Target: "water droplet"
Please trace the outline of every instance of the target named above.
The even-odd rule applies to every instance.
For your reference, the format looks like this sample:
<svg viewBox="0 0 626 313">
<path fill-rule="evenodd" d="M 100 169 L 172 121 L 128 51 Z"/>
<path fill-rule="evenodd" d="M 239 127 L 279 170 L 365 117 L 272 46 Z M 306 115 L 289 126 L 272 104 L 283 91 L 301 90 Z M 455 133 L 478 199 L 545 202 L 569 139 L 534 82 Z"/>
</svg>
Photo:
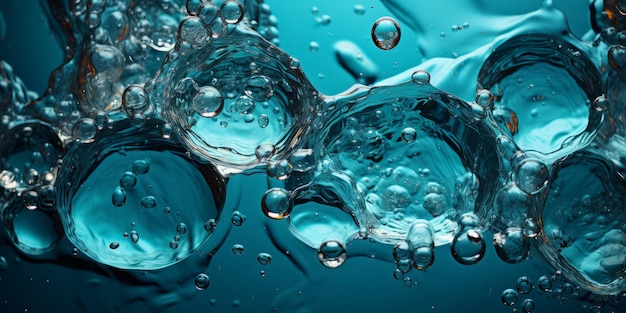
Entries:
<svg viewBox="0 0 626 313">
<path fill-rule="evenodd" d="M 593 103 L 595 109 L 600 112 L 605 111 L 609 108 L 609 102 L 604 95 L 603 95 L 596 97 Z"/>
<path fill-rule="evenodd" d="M 501 299 L 504 305 L 509 306 L 513 306 L 516 302 L 518 298 L 518 294 L 515 290 L 511 289 L 507 289 L 503 291 L 501 295 Z"/>
<path fill-rule="evenodd" d="M 204 227 L 205 231 L 207 231 L 208 233 L 212 233 L 215 231 L 217 224 L 218 223 L 214 220 L 216 219 L 210 219 L 206 221 L 205 220 Z"/>
<path fill-rule="evenodd" d="M 192 99 L 192 107 L 195 112 L 203 117 L 207 118 L 211 118 L 217 116 L 223 109 L 224 104 L 224 100 L 221 93 L 214 87 L 210 86 L 203 86 L 197 90 L 195 94 Z"/>
<path fill-rule="evenodd" d="M 517 291 L 521 294 L 528 294 L 532 291 L 534 287 L 532 282 L 529 277 L 525 276 L 520 276 L 522 277 L 519 277 L 516 283 L 516 287 Z"/>
<path fill-rule="evenodd" d="M 130 171 L 127 171 L 123 173 L 121 178 L 120 179 L 120 187 L 127 188 L 131 188 L 135 186 L 137 182 L 137 179 L 136 174 Z"/>
<path fill-rule="evenodd" d="M 111 242 L 109 246 L 110 249 L 115 249 L 119 248 L 120 245 L 119 242 L 114 242 L 116 241 L 112 242 Z"/>
<path fill-rule="evenodd" d="M 394 259 L 397 261 L 405 259 L 409 259 L 411 255 L 411 249 L 407 241 L 406 240 L 402 240 L 402 241 L 397 242 L 394 246 L 392 251 Z"/>
<path fill-rule="evenodd" d="M 261 205 L 264 214 L 268 217 L 274 219 L 281 219 L 287 217 L 291 213 L 293 206 L 293 200 L 291 196 L 287 190 L 280 188 L 272 188 L 265 192 L 262 198 Z"/>
<path fill-rule="evenodd" d="M 234 254 L 239 255 L 243 253 L 244 251 L 244 246 L 240 244 L 234 244 L 231 249 Z"/>
<path fill-rule="evenodd" d="M 173 240 L 171 241 L 170 241 L 169 245 L 171 249 L 177 249 L 179 245 L 178 242 L 179 241 Z"/>
<path fill-rule="evenodd" d="M 414 128 L 410 127 L 406 127 L 402 132 L 402 138 L 405 142 L 410 143 L 414 142 L 416 140 L 417 136 L 417 132 Z"/>
<path fill-rule="evenodd" d="M 246 216 L 242 214 L 242 213 L 238 211 L 234 211 L 231 216 L 231 221 L 233 225 L 237 226 L 241 226 L 244 222 L 246 220 Z"/>
<path fill-rule="evenodd" d="M 319 22 L 322 26 L 326 26 L 330 25 L 331 21 L 331 17 L 329 15 L 325 14 L 319 18 Z"/>
<path fill-rule="evenodd" d="M 346 261 L 347 257 L 347 252 L 344 243 L 338 240 L 327 240 L 322 243 L 319 248 L 317 253 L 319 262 L 325 266 L 329 268 L 336 268 L 342 265 Z"/>
<path fill-rule="evenodd" d="M 173 133 L 173 129 L 171 125 L 167 123 L 165 123 L 161 128 L 161 134 L 162 138 L 166 139 L 170 139 Z"/>
<path fill-rule="evenodd" d="M 205 290 L 209 287 L 210 283 L 210 281 L 208 275 L 204 273 L 199 273 L 201 274 L 196 275 L 194 282 L 196 289 L 201 290 Z"/>
<path fill-rule="evenodd" d="M 264 265 L 269 265 L 272 261 L 272 257 L 270 254 L 266 253 L 259 253 L 257 257 L 257 260 L 259 264 Z"/>
<path fill-rule="evenodd" d="M 157 203 L 157 201 L 155 197 L 150 195 L 142 198 L 141 202 L 141 206 L 147 209 L 156 207 Z"/>
<path fill-rule="evenodd" d="M 226 23 L 231 24 L 237 24 L 243 19 L 244 15 L 244 9 L 242 5 L 238 1 L 234 0 L 227 0 L 221 5 L 220 12 Z"/>
<path fill-rule="evenodd" d="M 95 139 L 96 134 L 98 130 L 98 127 L 93 119 L 89 118 L 82 118 L 76 122 L 72 128 L 72 137 L 77 141 L 83 143 L 92 143 Z"/>
<path fill-rule="evenodd" d="M 400 40 L 401 34 L 400 27 L 394 19 L 390 17 L 381 17 L 376 21 L 372 27 L 371 33 L 372 39 L 375 45 L 379 48 L 384 50 L 388 50 L 392 49 L 397 46 Z"/>
<path fill-rule="evenodd" d="M 117 186 L 114 190 L 112 196 L 112 202 L 114 206 L 119 207 L 123 206 L 126 202 L 127 197 L 126 196 L 126 192 L 124 188 Z"/>
<path fill-rule="evenodd" d="M 255 108 L 256 107 L 253 99 L 250 97 L 246 95 L 241 95 L 235 103 L 235 110 L 240 113 L 243 114 L 247 114 L 252 112 Z"/>
</svg>

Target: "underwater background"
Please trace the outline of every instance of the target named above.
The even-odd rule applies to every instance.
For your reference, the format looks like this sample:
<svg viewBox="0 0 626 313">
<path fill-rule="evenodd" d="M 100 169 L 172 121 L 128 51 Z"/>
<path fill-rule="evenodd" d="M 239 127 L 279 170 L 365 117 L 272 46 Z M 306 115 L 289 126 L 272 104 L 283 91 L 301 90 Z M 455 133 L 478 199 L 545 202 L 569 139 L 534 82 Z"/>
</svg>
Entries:
<svg viewBox="0 0 626 313">
<path fill-rule="evenodd" d="M 0 243 L 0 312 L 367 312 L 390 311 L 433 312 L 625 312 L 626 266 L 625 99 L 622 92 L 626 76 L 626 3 L 618 0 L 502 1 L 484 0 L 435 2 L 402 0 L 352 1 L 49 0 L 0 3 L 0 167 L 0 208 L 3 231 Z"/>
</svg>

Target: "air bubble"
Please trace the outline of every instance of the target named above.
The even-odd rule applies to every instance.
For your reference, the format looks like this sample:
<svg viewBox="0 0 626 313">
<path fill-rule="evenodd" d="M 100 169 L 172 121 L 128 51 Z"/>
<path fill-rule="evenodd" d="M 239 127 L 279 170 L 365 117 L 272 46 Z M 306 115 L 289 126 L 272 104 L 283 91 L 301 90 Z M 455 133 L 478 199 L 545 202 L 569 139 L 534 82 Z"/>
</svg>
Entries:
<svg viewBox="0 0 626 313">
<path fill-rule="evenodd" d="M 132 168 L 132 172 L 136 174 L 147 174 L 150 168 L 150 164 L 149 161 L 144 159 L 139 159 L 141 160 L 134 160 Z"/>
<path fill-rule="evenodd" d="M 123 206 L 126 203 L 127 197 L 125 189 L 119 186 L 114 189 L 112 196 L 112 202 L 114 206 L 119 207 Z"/>
<path fill-rule="evenodd" d="M 130 233 L 130 238 L 133 243 L 137 243 L 139 240 L 139 235 L 137 231 L 133 230 Z"/>
<path fill-rule="evenodd" d="M 521 190 L 531 195 L 540 192 L 545 189 L 548 183 L 548 177 L 549 175 L 548 170 L 545 164 L 535 159 L 525 159 L 516 167 L 515 176 L 516 183 Z"/>
<path fill-rule="evenodd" d="M 366 11 L 364 6 L 360 4 L 358 4 L 354 6 L 354 13 L 357 15 L 364 15 Z"/>
<path fill-rule="evenodd" d="M 521 305 L 523 313 L 531 313 L 533 312 L 535 308 L 535 304 L 533 300 L 531 299 L 526 299 L 522 301 Z"/>
<path fill-rule="evenodd" d="M 274 145 L 270 143 L 261 143 L 255 150 L 255 154 L 256 158 L 260 161 L 266 161 L 270 159 L 276 152 L 277 151 Z"/>
<path fill-rule="evenodd" d="M 179 223 L 176 228 L 176 233 L 180 235 L 187 233 L 187 225 L 183 223 Z"/>
<path fill-rule="evenodd" d="M 246 216 L 242 214 L 242 213 L 238 211 L 234 211 L 231 216 L 231 221 L 233 225 L 237 226 L 241 226 L 244 222 L 246 220 Z"/>
<path fill-rule="evenodd" d="M 605 111 L 609 108 L 609 103 L 605 96 L 603 95 L 601 95 L 596 98 L 593 103 L 595 109 L 600 112 Z"/>
<path fill-rule="evenodd" d="M 137 182 L 137 179 L 136 174 L 130 171 L 127 171 L 123 173 L 119 183 L 121 188 L 131 188 L 135 186 Z"/>
<path fill-rule="evenodd" d="M 523 276 L 519 277 L 516 283 L 516 287 L 517 291 L 521 294 L 528 294 L 532 291 L 534 287 L 532 282 L 530 278 L 526 276 Z"/>
<path fill-rule="evenodd" d="M 214 219 L 210 219 L 206 221 L 205 220 L 204 227 L 205 231 L 209 233 L 213 233 L 215 231 L 217 224 L 216 220 Z"/>
<path fill-rule="evenodd" d="M 24 205 L 28 210 L 36 210 L 38 206 L 39 201 L 37 192 L 35 191 L 28 191 L 23 194 L 22 197 Z"/>
<path fill-rule="evenodd" d="M 266 101 L 272 97 L 274 92 L 271 79 L 267 77 L 262 75 L 258 75 L 249 78 L 246 83 L 244 87 L 244 93 L 255 101 L 260 102 Z"/>
<path fill-rule="evenodd" d="M 258 125 L 262 128 L 266 128 L 269 124 L 269 117 L 265 114 L 260 114 L 257 121 Z"/>
<path fill-rule="evenodd" d="M 90 143 L 94 142 L 96 134 L 98 130 L 98 127 L 93 119 L 89 118 L 82 118 L 76 122 L 72 128 L 72 137 L 77 141 L 83 143 Z"/>
<path fill-rule="evenodd" d="M 329 268 L 336 268 L 340 266 L 345 262 L 347 258 L 347 254 L 345 246 L 342 241 L 334 240 L 327 240 L 322 243 L 319 248 L 317 253 L 319 262 L 325 266 Z"/>
<path fill-rule="evenodd" d="M 405 142 L 410 143 L 414 142 L 416 140 L 417 136 L 417 132 L 414 128 L 410 127 L 406 127 L 402 132 L 402 138 Z"/>
<path fill-rule="evenodd" d="M 311 41 L 309 44 L 309 51 L 313 53 L 317 53 L 318 52 L 320 47 L 319 45 L 320 44 L 315 41 Z"/>
<path fill-rule="evenodd" d="M 471 228 L 469 229 L 465 229 L 457 234 L 452 241 L 451 249 L 454 259 L 461 264 L 466 265 L 472 265 L 478 263 L 484 256 L 486 245 L 481 232 L 475 229 Z"/>
<path fill-rule="evenodd" d="M 400 40 L 401 34 L 400 27 L 394 19 L 390 17 L 381 17 L 376 21 L 372 27 L 371 34 L 372 39 L 375 45 L 379 48 L 384 50 L 388 50 L 392 49 L 396 47 Z"/>
<path fill-rule="evenodd" d="M 234 0 L 227 0 L 221 5 L 220 12 L 226 23 L 231 24 L 237 24 L 243 19 L 244 15 L 244 9 L 242 5 L 238 1 Z"/>
<path fill-rule="evenodd" d="M 211 118 L 217 116 L 223 110 L 224 100 L 221 93 L 214 87 L 210 86 L 203 86 L 197 90 L 191 101 L 193 110 L 198 114 L 203 117 L 207 118 Z"/>
<path fill-rule="evenodd" d="M 552 287 L 552 282 L 549 276 L 543 275 L 537 280 L 537 287 L 541 290 L 545 292 L 547 292 L 551 291 Z"/>
<path fill-rule="evenodd" d="M 142 198 L 141 202 L 141 206 L 144 208 L 148 209 L 156 207 L 157 203 L 157 201 L 155 197 L 150 195 Z"/>
<path fill-rule="evenodd" d="M 243 253 L 244 251 L 244 246 L 240 244 L 234 244 L 231 249 L 234 254 L 239 255 Z"/>
<path fill-rule="evenodd" d="M 112 242 L 111 244 L 110 242 L 109 248 L 111 249 L 115 249 L 119 248 L 120 245 L 119 242 Z"/>
<path fill-rule="evenodd" d="M 270 254 L 266 253 L 259 253 L 257 257 L 257 260 L 259 264 L 264 265 L 269 265 L 272 261 L 272 257 Z"/>
<path fill-rule="evenodd" d="M 265 193 L 262 198 L 261 205 L 264 214 L 268 217 L 274 219 L 281 219 L 287 217 L 291 212 L 293 208 L 293 200 L 291 196 L 287 190 L 280 188 L 272 188 Z"/>
<path fill-rule="evenodd" d="M 429 85 L 430 83 L 430 75 L 427 71 L 421 70 L 417 70 L 411 75 L 411 79 L 415 84 L 420 86 Z"/>
<path fill-rule="evenodd" d="M 201 290 L 205 290 L 209 287 L 210 283 L 210 280 L 207 274 L 203 273 L 200 273 L 195 277 L 194 282 L 196 289 Z"/>
<path fill-rule="evenodd" d="M 507 289 L 503 291 L 501 295 L 501 299 L 504 305 L 509 306 L 513 306 L 516 302 L 518 298 L 518 294 L 515 290 L 511 289 Z"/>
</svg>

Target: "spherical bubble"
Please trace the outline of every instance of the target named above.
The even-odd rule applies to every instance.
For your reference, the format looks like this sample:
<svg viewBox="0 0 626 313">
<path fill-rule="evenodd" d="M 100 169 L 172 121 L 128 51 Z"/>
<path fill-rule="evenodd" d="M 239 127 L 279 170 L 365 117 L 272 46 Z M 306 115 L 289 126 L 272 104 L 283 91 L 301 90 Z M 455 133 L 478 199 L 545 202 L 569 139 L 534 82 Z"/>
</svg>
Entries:
<svg viewBox="0 0 626 313">
<path fill-rule="evenodd" d="M 45 186 L 40 186 L 37 190 L 38 202 L 38 206 L 40 209 L 49 210 L 53 209 L 56 201 L 56 188 L 52 185 L 43 185 Z"/>
<path fill-rule="evenodd" d="M 524 236 L 521 228 L 508 228 L 503 232 L 495 233 L 493 241 L 496 252 L 502 261 L 512 264 L 524 261 L 528 256 L 530 248 L 530 244 L 528 237 Z"/>
<path fill-rule="evenodd" d="M 109 246 L 110 249 L 115 249 L 119 248 L 120 245 L 119 242 L 113 241 L 115 242 L 111 242 Z"/>
<path fill-rule="evenodd" d="M 400 41 L 401 33 L 399 24 L 391 17 L 381 17 L 376 21 L 372 27 L 371 33 L 372 39 L 375 45 L 379 48 L 384 50 L 388 50 L 392 49 L 397 46 L 398 42 Z"/>
<path fill-rule="evenodd" d="M 197 90 L 191 101 L 193 110 L 198 114 L 203 117 L 207 118 L 211 118 L 217 116 L 223 109 L 224 104 L 224 100 L 221 93 L 215 87 L 209 86 L 203 86 Z"/>
<path fill-rule="evenodd" d="M 119 186 L 123 188 L 131 188 L 135 186 L 137 182 L 137 176 L 131 171 L 127 171 L 122 174 L 122 175 L 120 179 Z"/>
<path fill-rule="evenodd" d="M 290 214 L 293 207 L 293 200 L 290 194 L 287 190 L 280 188 L 273 188 L 264 193 L 261 202 L 261 206 L 264 214 L 268 217 L 274 219 L 281 219 L 286 217 Z"/>
<path fill-rule="evenodd" d="M 139 159 L 134 161 L 132 167 L 132 172 L 136 174 L 144 174 L 148 173 L 150 166 L 150 164 L 148 160 L 143 159 Z"/>
<path fill-rule="evenodd" d="M 39 201 L 38 200 L 38 195 L 36 191 L 31 190 L 26 192 L 22 194 L 22 199 L 25 207 L 29 210 L 34 210 L 38 208 Z"/>
<path fill-rule="evenodd" d="M 265 161 L 270 159 L 276 152 L 276 148 L 273 144 L 269 143 L 261 143 L 255 150 L 255 154 L 256 158 L 260 161 Z"/>
<path fill-rule="evenodd" d="M 215 230 L 217 225 L 217 221 L 214 219 L 210 219 L 204 222 L 204 229 L 209 233 L 213 233 Z"/>
<path fill-rule="evenodd" d="M 242 5 L 238 1 L 234 0 L 228 0 L 221 4 L 220 13 L 224 19 L 226 23 L 231 24 L 237 24 L 243 19 L 244 15 L 244 9 Z"/>
<path fill-rule="evenodd" d="M 0 218 L 3 222 L 3 228 L 13 244 L 20 252 L 30 256 L 37 256 L 46 254 L 55 248 L 56 244 L 64 235 L 62 230 L 59 226 L 59 216 L 56 210 L 44 209 L 41 203 L 38 203 L 38 192 L 31 190 L 22 194 L 22 197 L 17 196 L 7 203 L 5 207 L 0 207 Z"/>
<path fill-rule="evenodd" d="M 519 293 L 524 294 L 528 294 L 532 291 L 534 287 L 532 282 L 530 278 L 526 276 L 523 276 L 519 277 L 516 283 L 516 288 Z"/>
<path fill-rule="evenodd" d="M 261 75 L 257 75 L 249 78 L 246 82 L 244 89 L 244 93 L 255 101 L 260 102 L 267 101 L 274 94 L 272 80 L 266 76 Z"/>
<path fill-rule="evenodd" d="M 231 249 L 233 253 L 238 255 L 243 253 L 244 251 L 244 246 L 240 244 L 234 244 Z"/>
<path fill-rule="evenodd" d="M 127 195 L 125 190 L 123 187 L 117 186 L 114 190 L 112 194 L 112 204 L 117 207 L 121 207 L 125 204 L 127 199 Z"/>
<path fill-rule="evenodd" d="M 326 26 L 330 25 L 331 21 L 332 21 L 330 16 L 326 14 L 323 14 L 318 20 L 321 26 Z"/>
<path fill-rule="evenodd" d="M 161 128 L 161 134 L 162 138 L 166 139 L 170 139 L 172 135 L 173 131 L 172 127 L 170 124 L 166 123 Z"/>
<path fill-rule="evenodd" d="M 396 268 L 403 274 L 405 274 L 409 272 L 413 269 L 413 263 L 411 259 L 402 259 L 396 261 Z"/>
<path fill-rule="evenodd" d="M 397 261 L 405 259 L 409 259 L 411 256 L 411 249 L 408 242 L 405 240 L 404 240 L 397 242 L 394 246 L 392 252 L 393 258 Z"/>
<path fill-rule="evenodd" d="M 609 107 L 609 102 L 604 95 L 601 95 L 596 98 L 593 103 L 595 109 L 600 112 L 607 110 Z"/>
<path fill-rule="evenodd" d="M 354 10 L 355 14 L 360 15 L 364 15 L 366 11 L 364 6 L 360 4 L 358 4 L 354 6 Z"/>
<path fill-rule="evenodd" d="M 210 280 L 208 275 L 204 273 L 200 273 L 195 277 L 194 284 L 197 290 L 205 290 L 209 287 L 210 283 Z"/>
<path fill-rule="evenodd" d="M 231 223 L 236 226 L 241 226 L 244 222 L 246 220 L 246 216 L 240 212 L 238 211 L 234 211 L 231 216 Z"/>
<path fill-rule="evenodd" d="M 184 223 L 179 223 L 176 227 L 176 233 L 180 235 L 187 233 L 187 225 Z"/>
<path fill-rule="evenodd" d="M 251 112 L 255 109 L 256 106 L 254 100 L 250 97 L 246 95 L 241 95 L 235 103 L 235 108 L 236 112 L 238 112 L 242 114 L 247 114 Z"/>
<path fill-rule="evenodd" d="M 430 83 L 430 73 L 424 70 L 416 70 L 411 76 L 411 80 L 416 84 L 420 86 L 429 85 Z"/>
<path fill-rule="evenodd" d="M 476 94 L 475 101 L 477 104 L 486 109 L 492 109 L 494 104 L 494 96 L 490 90 L 486 89 L 479 89 Z"/>
<path fill-rule="evenodd" d="M 484 256 L 486 245 L 481 233 L 477 229 L 469 228 L 471 229 L 466 229 L 458 233 L 454 238 L 451 245 L 452 254 L 455 260 L 461 264 L 466 265 L 470 265 L 478 263 Z"/>
<path fill-rule="evenodd" d="M 217 172 L 210 164 L 197 162 L 187 156 L 187 148 L 171 140 L 162 139 L 160 132 L 163 122 L 155 118 L 147 119 L 144 127 L 139 129 L 133 127 L 127 118 L 121 118 L 97 133 L 98 139 L 88 145 L 71 145 L 71 149 L 65 154 L 55 187 L 58 188 L 56 205 L 68 238 L 84 254 L 98 262 L 115 268 L 150 270 L 158 269 L 177 263 L 191 254 L 213 234 L 205 231 L 201 222 L 219 217 L 225 196 L 225 183 Z M 188 228 L 185 236 L 172 240 L 177 224 L 185 222 Z M 176 214 L 163 214 L 161 209 L 153 211 L 157 204 L 165 208 L 174 207 Z M 141 226 L 130 234 L 127 228 L 129 224 Z M 114 250 L 110 246 L 112 242 L 120 243 Z M 176 184 L 171 184 L 171 177 L 176 177 Z M 137 175 L 132 170 L 144 174 Z"/>
<path fill-rule="evenodd" d="M 517 167 L 515 171 L 515 180 L 520 189 L 529 194 L 535 194 L 542 191 L 547 186 L 549 173 L 546 165 L 538 160 L 532 159 L 524 159 Z"/>
<path fill-rule="evenodd" d="M 259 253 L 257 257 L 257 260 L 259 264 L 264 265 L 269 265 L 272 261 L 273 260 L 271 255 L 267 253 Z"/>
<path fill-rule="evenodd" d="M 318 43 L 315 41 L 311 41 L 309 44 L 309 51 L 313 53 L 317 53 L 318 52 L 320 48 L 319 43 Z"/>
<path fill-rule="evenodd" d="M 405 142 L 410 143 L 414 142 L 416 140 L 417 136 L 417 132 L 414 128 L 410 127 L 406 127 L 408 128 L 403 129 L 402 134 L 402 138 Z"/>
<path fill-rule="evenodd" d="M 82 118 L 76 122 L 72 128 L 72 137 L 77 141 L 83 143 L 91 143 L 95 140 L 95 136 L 98 130 L 98 127 L 93 119 L 89 118 Z"/>
<path fill-rule="evenodd" d="M 521 305 L 523 313 L 531 313 L 534 311 L 535 307 L 535 305 L 534 300 L 530 299 L 527 299 L 523 300 Z"/>
<path fill-rule="evenodd" d="M 518 298 L 518 294 L 515 290 L 511 289 L 507 289 L 503 291 L 501 295 L 501 299 L 504 305 L 509 306 L 513 306 L 516 302 Z"/>
<path fill-rule="evenodd" d="M 552 287 L 552 281 L 549 276 L 546 275 L 540 276 L 537 281 L 537 287 L 541 290 L 545 292 L 547 292 L 551 291 Z"/>
<path fill-rule="evenodd" d="M 127 115 L 131 117 L 136 113 L 145 113 L 150 105 L 147 98 L 146 93 L 143 87 L 139 85 L 131 85 L 125 89 L 122 95 L 122 105 Z"/>
<path fill-rule="evenodd" d="M 434 243 L 433 246 L 425 246 L 419 247 L 413 250 L 411 255 L 411 259 L 413 264 L 417 269 L 422 270 L 428 268 L 434 264 L 435 256 Z"/>
<path fill-rule="evenodd" d="M 137 231 L 133 230 L 130 233 L 130 238 L 133 243 L 137 243 L 139 240 L 139 235 Z"/>
<path fill-rule="evenodd" d="M 293 167 L 288 160 L 279 160 L 277 161 L 270 161 L 267 165 L 266 171 L 269 177 L 273 177 L 279 180 L 284 180 L 288 178 L 293 171 Z"/>
<path fill-rule="evenodd" d="M 340 241 L 332 239 L 326 241 L 321 244 L 318 250 L 318 259 L 321 264 L 329 268 L 336 268 L 342 265 L 346 261 L 347 257 L 347 252 L 344 243 Z"/>
</svg>

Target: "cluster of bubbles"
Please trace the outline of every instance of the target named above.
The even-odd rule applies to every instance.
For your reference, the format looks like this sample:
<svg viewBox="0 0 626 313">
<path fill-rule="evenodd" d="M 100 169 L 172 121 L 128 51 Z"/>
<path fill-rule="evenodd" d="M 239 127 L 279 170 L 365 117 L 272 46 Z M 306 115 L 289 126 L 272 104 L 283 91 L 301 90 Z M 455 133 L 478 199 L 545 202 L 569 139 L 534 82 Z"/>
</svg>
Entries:
<svg viewBox="0 0 626 313">
<path fill-rule="evenodd" d="M 284 220 L 294 236 L 316 251 L 320 264 L 334 269 L 348 260 L 350 241 L 366 239 L 388 245 L 396 266 L 395 277 L 411 286 L 407 271 L 427 269 L 435 264 L 435 247 L 450 245 L 451 257 L 465 266 L 479 262 L 487 252 L 486 232 L 492 232 L 496 254 L 506 263 L 524 262 L 533 248 L 563 275 L 562 295 L 581 289 L 607 296 L 626 292 L 626 180 L 626 130 L 623 85 L 626 80 L 625 16 L 620 1 L 606 1 L 594 27 L 597 34 L 589 41 L 581 41 L 562 28 L 535 34 L 521 33 L 494 39 L 489 54 L 482 49 L 447 62 L 452 68 L 467 64 L 478 82 L 469 101 L 463 100 L 466 90 L 433 87 L 438 68 L 428 60 L 393 84 L 357 85 L 337 96 L 322 95 L 307 79 L 298 60 L 279 49 L 277 25 L 268 5 L 258 1 L 90 1 L 50 5 L 50 9 L 65 32 L 66 62 L 53 73 L 48 90 L 40 97 L 27 90 L 5 62 L 0 68 L 0 114 L 0 208 L 3 224 L 16 248 L 28 256 L 44 255 L 65 235 L 83 253 L 97 262 L 121 269 L 153 270 L 168 267 L 192 255 L 206 240 L 223 241 L 223 236 L 214 236 L 223 210 L 229 178 L 241 174 L 264 173 L 276 185 L 263 194 L 259 209 L 270 219 Z M 394 49 L 401 37 L 399 22 L 382 16 L 371 28 L 372 43 L 384 50 Z M 520 278 L 516 288 L 503 291 L 502 302 L 510 306 L 533 289 L 532 282 Z M 197 290 L 210 287 L 207 273 L 194 277 Z M 534 16 L 551 16 L 556 10 L 548 0 Z M 240 227 L 247 218 L 241 211 L 232 212 L 231 223 Z M 553 290 L 552 280 L 539 279 L 534 286 L 544 291 Z M 261 252 L 256 259 L 262 266 L 272 263 L 272 255 Z M 524 313 L 535 310 L 532 298 L 520 302 Z M 331 24 L 330 15 L 320 15 L 320 26 Z M 236 243 L 231 252 L 241 255 L 245 246 Z M 364 6 L 355 6 L 355 14 L 364 14 Z M 342 50 L 357 49 L 344 42 Z M 452 30 L 468 30 L 467 23 Z"/>
</svg>

